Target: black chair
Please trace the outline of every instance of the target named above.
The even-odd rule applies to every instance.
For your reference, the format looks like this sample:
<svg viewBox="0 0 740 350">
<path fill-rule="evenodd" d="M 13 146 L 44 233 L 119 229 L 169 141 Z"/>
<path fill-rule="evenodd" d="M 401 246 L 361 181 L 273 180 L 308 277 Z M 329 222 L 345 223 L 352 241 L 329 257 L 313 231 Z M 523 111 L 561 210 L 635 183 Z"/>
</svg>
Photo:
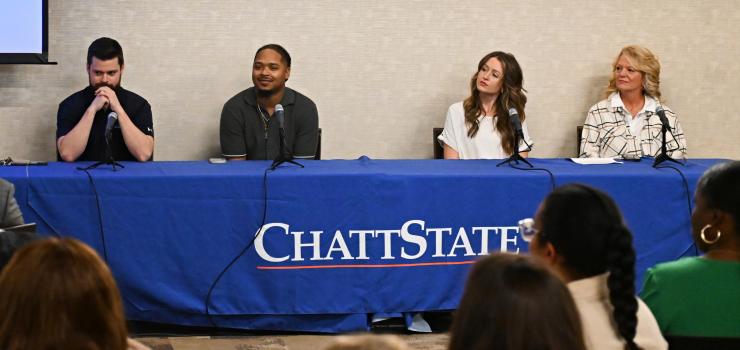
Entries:
<svg viewBox="0 0 740 350">
<path fill-rule="evenodd" d="M 675 336 L 665 336 L 666 339 L 669 345 L 669 350 L 694 350 L 692 349 L 703 350 L 709 349 L 716 350 L 740 350 L 740 338 L 703 337 Z"/>
<path fill-rule="evenodd" d="M 318 136 L 317 141 L 318 139 L 316 152 L 313 160 L 320 160 L 321 158 L 321 144 L 322 134 L 322 130 L 320 127 L 318 130 Z"/>
<path fill-rule="evenodd" d="M 0 228 L 0 271 L 8 263 L 14 252 L 23 246 L 39 238 L 39 236 L 36 232 L 36 223 L 30 223 L 12 227 Z"/>
<path fill-rule="evenodd" d="M 577 135 L 576 144 L 577 154 L 576 152 L 576 157 L 579 157 L 581 152 L 580 145 L 582 135 L 583 127 L 582 125 L 578 125 L 576 131 Z"/>
<path fill-rule="evenodd" d="M 442 133 L 443 129 L 444 128 L 433 128 L 433 139 L 432 143 L 433 145 L 433 149 L 434 159 L 443 159 L 444 157 L 443 148 L 440 143 L 438 139 L 438 136 Z"/>
</svg>

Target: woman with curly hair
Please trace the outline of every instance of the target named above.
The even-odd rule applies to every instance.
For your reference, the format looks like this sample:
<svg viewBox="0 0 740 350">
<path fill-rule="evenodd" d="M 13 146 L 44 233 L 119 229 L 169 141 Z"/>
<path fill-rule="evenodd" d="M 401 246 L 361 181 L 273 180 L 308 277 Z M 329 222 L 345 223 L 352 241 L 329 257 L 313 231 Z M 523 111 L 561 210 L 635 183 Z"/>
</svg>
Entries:
<svg viewBox="0 0 740 350">
<path fill-rule="evenodd" d="M 463 101 L 451 105 L 448 110 L 444 129 L 438 138 L 443 147 L 445 159 L 499 159 L 506 158 L 514 152 L 513 145 L 515 134 L 509 115 L 509 109 L 514 108 L 520 117 L 522 124 L 523 138 L 518 145 L 521 156 L 527 156 L 530 147 L 533 143 L 530 137 L 525 120 L 525 106 L 527 99 L 522 88 L 523 78 L 521 68 L 513 55 L 504 52 L 496 51 L 488 54 L 480 60 L 477 71 L 470 80 L 471 95 Z"/>
</svg>

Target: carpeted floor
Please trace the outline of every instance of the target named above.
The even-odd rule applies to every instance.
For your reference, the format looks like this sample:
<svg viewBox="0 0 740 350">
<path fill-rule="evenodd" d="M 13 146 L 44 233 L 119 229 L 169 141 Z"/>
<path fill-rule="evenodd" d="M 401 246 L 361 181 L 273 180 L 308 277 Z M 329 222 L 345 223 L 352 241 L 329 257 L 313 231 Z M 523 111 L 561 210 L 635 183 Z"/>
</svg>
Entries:
<svg viewBox="0 0 740 350">
<path fill-rule="evenodd" d="M 136 339 L 155 350 L 261 350 L 265 349 L 296 350 L 322 350 L 333 341 L 334 335 L 260 335 L 256 336 L 189 336 L 167 337 L 144 337 Z M 445 350 L 448 342 L 448 335 L 444 333 L 431 333 L 429 334 L 401 334 L 397 335 L 408 343 L 411 349 L 420 350 Z"/>
<path fill-rule="evenodd" d="M 334 341 L 336 335 L 322 334 L 283 333 L 266 331 L 250 331 L 235 329 L 219 329 L 204 327 L 194 327 L 136 321 L 130 321 L 128 326 L 133 338 L 156 350 L 261 350 L 265 349 L 288 350 L 322 350 Z M 448 333 L 452 320 L 451 312 L 428 312 L 423 315 L 434 333 L 417 333 L 408 331 L 402 318 L 392 318 L 372 323 L 372 334 L 392 334 L 401 337 L 413 350 L 446 350 L 449 339 Z"/>
</svg>

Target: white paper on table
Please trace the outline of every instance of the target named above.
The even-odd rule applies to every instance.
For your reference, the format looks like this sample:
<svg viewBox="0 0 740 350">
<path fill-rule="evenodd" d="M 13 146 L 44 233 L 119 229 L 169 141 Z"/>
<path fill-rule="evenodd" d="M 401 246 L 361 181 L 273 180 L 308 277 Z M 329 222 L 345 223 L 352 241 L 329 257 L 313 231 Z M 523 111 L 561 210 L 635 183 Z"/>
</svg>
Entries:
<svg viewBox="0 0 740 350">
<path fill-rule="evenodd" d="M 569 159 L 578 164 L 586 165 L 609 164 L 620 164 L 624 163 L 613 158 L 571 158 Z"/>
</svg>

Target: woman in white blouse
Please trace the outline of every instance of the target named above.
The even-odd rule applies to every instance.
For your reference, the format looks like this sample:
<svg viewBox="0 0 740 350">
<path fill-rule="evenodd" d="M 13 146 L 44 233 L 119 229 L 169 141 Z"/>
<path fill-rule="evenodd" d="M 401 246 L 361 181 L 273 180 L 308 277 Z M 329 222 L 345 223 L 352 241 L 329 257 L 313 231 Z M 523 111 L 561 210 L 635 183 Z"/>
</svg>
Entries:
<svg viewBox="0 0 740 350">
<path fill-rule="evenodd" d="M 513 154 L 513 144 L 515 136 L 508 112 L 510 108 L 515 108 L 521 119 L 524 139 L 519 142 L 519 150 L 521 155 L 526 157 L 533 143 L 528 132 L 524 110 L 527 99 L 522 88 L 523 75 L 520 67 L 514 56 L 508 53 L 498 51 L 487 54 L 480 60 L 477 71 L 470 80 L 471 94 L 468 98 L 449 107 L 444 129 L 438 138 L 444 148 L 444 159 L 501 159 Z"/>
</svg>

